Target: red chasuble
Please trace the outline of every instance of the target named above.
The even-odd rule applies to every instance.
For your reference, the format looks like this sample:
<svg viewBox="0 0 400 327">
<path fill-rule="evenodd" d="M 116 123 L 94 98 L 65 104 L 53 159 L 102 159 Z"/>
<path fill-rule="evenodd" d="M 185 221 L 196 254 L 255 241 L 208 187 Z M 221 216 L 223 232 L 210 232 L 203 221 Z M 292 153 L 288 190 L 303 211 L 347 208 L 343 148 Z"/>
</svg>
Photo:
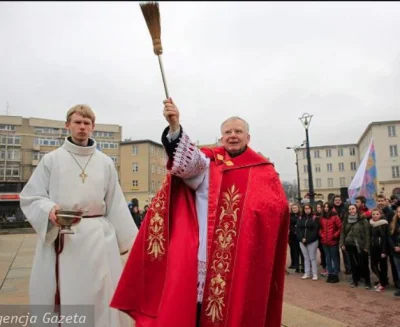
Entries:
<svg viewBox="0 0 400 327">
<path fill-rule="evenodd" d="M 207 272 L 201 315 L 200 327 L 277 327 L 281 325 L 282 306 L 289 221 L 288 204 L 279 178 L 272 164 L 249 148 L 241 155 L 231 159 L 223 147 L 202 150 L 211 161 L 209 186 Z M 160 190 L 153 201 L 131 251 L 110 306 L 120 310 L 134 318 L 138 327 L 196 327 L 197 280 L 197 258 L 199 242 L 197 218 L 193 191 L 188 188 L 180 178 L 168 174 Z"/>
</svg>

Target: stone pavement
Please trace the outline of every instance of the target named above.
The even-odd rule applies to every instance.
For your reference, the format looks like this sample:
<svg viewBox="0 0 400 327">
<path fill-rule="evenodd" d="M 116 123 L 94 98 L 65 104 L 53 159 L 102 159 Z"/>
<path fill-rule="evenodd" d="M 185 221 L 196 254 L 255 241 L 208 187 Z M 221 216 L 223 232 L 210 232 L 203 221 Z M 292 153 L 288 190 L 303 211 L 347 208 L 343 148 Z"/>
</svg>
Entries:
<svg viewBox="0 0 400 327">
<path fill-rule="evenodd" d="M 375 327 L 400 326 L 397 314 L 400 302 L 393 299 L 393 290 L 387 294 L 380 294 L 362 289 L 350 289 L 346 282 L 335 285 L 326 284 L 324 280 L 317 281 L 301 280 L 299 274 L 290 273 L 286 278 L 283 319 L 283 325 L 289 327 Z M 31 234 L 14 234 L 12 235 L 0 235 L 0 304 L 28 304 L 28 291 L 29 279 L 36 242 L 36 236 Z"/>
</svg>

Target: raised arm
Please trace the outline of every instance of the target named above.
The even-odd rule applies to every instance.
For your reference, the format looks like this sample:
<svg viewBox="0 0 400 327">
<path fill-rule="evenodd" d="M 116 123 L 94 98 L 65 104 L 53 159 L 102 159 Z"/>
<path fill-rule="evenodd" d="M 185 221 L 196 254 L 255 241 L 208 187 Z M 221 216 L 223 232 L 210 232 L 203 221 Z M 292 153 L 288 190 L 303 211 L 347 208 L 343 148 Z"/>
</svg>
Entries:
<svg viewBox="0 0 400 327">
<path fill-rule="evenodd" d="M 209 160 L 197 147 L 183 129 L 179 121 L 179 111 L 171 99 L 164 101 L 164 115 L 169 125 L 163 132 L 162 137 L 162 142 L 167 153 L 168 157 L 167 167 L 171 174 L 183 179 L 186 184 L 193 189 L 196 190 L 206 177 L 209 164 Z"/>
</svg>

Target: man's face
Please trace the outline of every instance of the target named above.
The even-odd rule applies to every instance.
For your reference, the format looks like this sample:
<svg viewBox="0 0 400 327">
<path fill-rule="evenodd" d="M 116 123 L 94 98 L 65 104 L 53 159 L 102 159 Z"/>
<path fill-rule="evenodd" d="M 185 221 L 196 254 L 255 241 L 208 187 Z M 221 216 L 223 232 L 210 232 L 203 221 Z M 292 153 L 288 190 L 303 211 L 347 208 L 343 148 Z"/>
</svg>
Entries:
<svg viewBox="0 0 400 327">
<path fill-rule="evenodd" d="M 250 139 L 250 135 L 246 131 L 245 125 L 243 121 L 239 120 L 231 120 L 227 122 L 222 126 L 222 135 L 221 142 L 227 152 L 234 154 L 237 153 L 244 149 L 247 144 L 249 143 Z"/>
<path fill-rule="evenodd" d="M 94 128 L 94 124 L 90 118 L 85 118 L 82 116 L 76 113 L 75 113 L 70 117 L 70 121 L 66 123 L 66 128 L 70 131 L 72 139 L 80 143 L 88 140 Z"/>
<path fill-rule="evenodd" d="M 378 207 L 382 208 L 386 207 L 387 202 L 385 198 L 379 198 L 377 199 Z"/>
<path fill-rule="evenodd" d="M 357 207 L 358 208 L 362 208 L 362 204 L 361 200 L 356 200 L 355 204 Z"/>
<path fill-rule="evenodd" d="M 334 204 L 335 206 L 339 206 L 343 203 L 342 202 L 341 198 L 337 197 L 334 199 Z"/>
</svg>

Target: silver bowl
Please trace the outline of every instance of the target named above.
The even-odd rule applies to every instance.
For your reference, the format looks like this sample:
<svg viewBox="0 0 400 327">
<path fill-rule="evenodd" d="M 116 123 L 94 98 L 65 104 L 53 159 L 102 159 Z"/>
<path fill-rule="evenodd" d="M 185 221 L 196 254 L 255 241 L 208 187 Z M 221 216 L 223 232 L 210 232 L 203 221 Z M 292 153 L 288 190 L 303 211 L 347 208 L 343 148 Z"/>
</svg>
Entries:
<svg viewBox="0 0 400 327">
<path fill-rule="evenodd" d="M 80 210 L 71 210 L 61 209 L 57 211 L 56 212 L 57 221 L 61 226 L 60 234 L 74 234 L 74 232 L 71 228 L 71 226 L 75 226 L 75 225 L 79 224 L 82 218 L 84 211 Z"/>
</svg>

